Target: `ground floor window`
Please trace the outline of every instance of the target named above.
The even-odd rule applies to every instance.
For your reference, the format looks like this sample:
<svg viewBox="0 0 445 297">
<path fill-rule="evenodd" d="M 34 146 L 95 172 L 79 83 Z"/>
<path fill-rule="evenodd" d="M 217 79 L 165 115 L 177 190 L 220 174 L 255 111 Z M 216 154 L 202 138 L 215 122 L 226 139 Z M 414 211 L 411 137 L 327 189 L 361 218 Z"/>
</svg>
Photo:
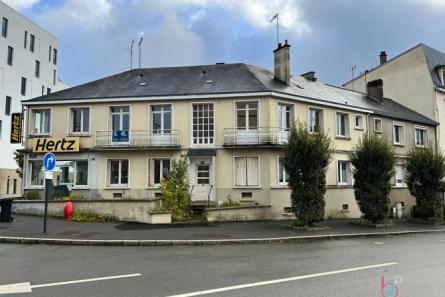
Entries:
<svg viewBox="0 0 445 297">
<path fill-rule="evenodd" d="M 148 163 L 149 169 L 149 186 L 158 186 L 163 178 L 167 177 L 170 171 L 171 162 L 170 159 L 149 159 Z"/>
<path fill-rule="evenodd" d="M 30 182 L 31 186 L 43 186 L 44 184 L 44 173 L 43 164 L 41 160 L 37 160 L 39 161 L 31 161 L 29 166 L 30 170 Z"/>
<path fill-rule="evenodd" d="M 287 186 L 289 181 L 289 176 L 287 173 L 283 163 L 283 157 L 278 157 L 278 175 L 279 185 Z"/>
<path fill-rule="evenodd" d="M 350 167 L 349 162 L 345 161 L 338 161 L 337 170 L 337 174 L 338 184 L 341 185 L 349 185 L 350 183 Z"/>
<path fill-rule="evenodd" d="M 234 157 L 235 171 L 235 186 L 259 186 L 259 157 Z"/>
<path fill-rule="evenodd" d="M 62 161 L 57 161 L 56 166 L 53 171 L 53 181 L 54 185 L 63 185 L 86 186 L 88 183 L 88 160 L 64 160 Z M 31 186 L 44 186 L 44 171 L 41 159 L 38 161 L 31 161 L 30 166 Z"/>
<path fill-rule="evenodd" d="M 125 159 L 121 160 L 113 159 L 112 160 L 108 160 L 107 164 L 108 178 L 108 186 L 128 186 L 129 159 Z"/>
</svg>

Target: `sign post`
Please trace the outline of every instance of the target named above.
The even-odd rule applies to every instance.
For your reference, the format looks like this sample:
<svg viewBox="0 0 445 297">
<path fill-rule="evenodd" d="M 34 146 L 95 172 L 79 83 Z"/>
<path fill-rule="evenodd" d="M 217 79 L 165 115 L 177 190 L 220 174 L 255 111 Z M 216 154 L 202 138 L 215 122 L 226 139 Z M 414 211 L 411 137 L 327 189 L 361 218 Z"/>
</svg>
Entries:
<svg viewBox="0 0 445 297">
<path fill-rule="evenodd" d="M 43 160 L 43 164 L 45 171 L 45 199 L 44 212 L 44 216 L 43 233 L 46 234 L 47 228 L 47 218 L 48 208 L 49 190 L 49 186 L 53 178 L 53 174 L 52 170 L 53 170 L 56 164 L 56 159 L 54 154 L 52 153 L 46 153 L 44 156 Z"/>
</svg>

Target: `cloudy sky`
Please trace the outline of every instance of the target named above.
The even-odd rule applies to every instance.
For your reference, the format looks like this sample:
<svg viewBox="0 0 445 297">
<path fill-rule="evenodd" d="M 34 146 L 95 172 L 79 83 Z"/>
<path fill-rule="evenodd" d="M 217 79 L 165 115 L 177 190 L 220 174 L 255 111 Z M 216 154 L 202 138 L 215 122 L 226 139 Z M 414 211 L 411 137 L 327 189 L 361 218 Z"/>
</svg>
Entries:
<svg viewBox="0 0 445 297">
<path fill-rule="evenodd" d="M 386 50 L 391 57 L 422 42 L 445 52 L 445 0 L 288 0 L 142 0 L 4 0 L 10 5 L 58 37 L 60 41 L 61 66 L 60 73 L 61 79 L 71 86 L 130 69 L 130 61 L 128 48 L 131 40 L 143 32 L 145 36 L 142 48 L 142 67 L 149 67 L 243 62 L 271 68 L 273 61 L 272 51 L 276 45 L 276 27 L 268 22 L 275 11 L 280 13 L 280 40 L 288 39 L 292 47 L 292 74 L 301 74 L 310 70 L 316 71 L 319 79 L 328 83 L 339 85 L 351 78 L 350 65 L 357 65 L 357 74 L 377 64 L 379 51 Z"/>
</svg>

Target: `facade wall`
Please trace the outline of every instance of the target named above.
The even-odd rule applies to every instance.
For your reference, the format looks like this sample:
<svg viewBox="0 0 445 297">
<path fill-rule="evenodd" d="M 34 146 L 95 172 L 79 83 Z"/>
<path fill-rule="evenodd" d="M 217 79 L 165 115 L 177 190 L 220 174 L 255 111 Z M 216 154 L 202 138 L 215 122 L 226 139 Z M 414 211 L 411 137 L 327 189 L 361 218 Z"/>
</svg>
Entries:
<svg viewBox="0 0 445 297">
<path fill-rule="evenodd" d="M 16 171 L 15 169 L 0 169 L 0 198 L 5 197 L 17 197 L 21 196 L 22 190 L 22 181 L 19 175 Z"/>
<path fill-rule="evenodd" d="M 150 101 L 136 102 L 131 100 L 114 103 L 69 104 L 46 106 L 28 106 L 27 120 L 29 137 L 26 143 L 26 149 L 31 152 L 33 141 L 32 132 L 33 110 L 43 108 L 51 110 L 52 124 L 50 136 L 56 137 L 70 135 L 71 115 L 71 107 L 90 107 L 90 132 L 80 137 L 80 153 L 56 153 L 57 161 L 88 160 L 88 184 L 83 186 L 74 186 L 74 193 L 88 198 L 111 199 L 152 199 L 160 196 L 159 186 L 152 184 L 151 160 L 160 159 L 177 159 L 184 158 L 192 162 L 193 157 L 187 157 L 190 149 L 206 147 L 216 149 L 215 156 L 200 156 L 198 160 L 207 160 L 212 163 L 210 182 L 214 188 L 205 189 L 208 193 L 197 198 L 197 189 L 190 189 L 195 200 L 223 201 L 229 198 L 240 202 L 244 205 L 258 204 L 271 206 L 268 212 L 271 218 L 279 219 L 292 217 L 287 212 L 290 205 L 290 189 L 279 181 L 279 157 L 283 155 L 283 145 L 227 145 L 224 135 L 226 128 L 232 129 L 236 127 L 235 102 L 258 101 L 258 127 L 278 127 L 278 105 L 283 104 L 290 107 L 291 120 L 307 124 L 310 107 L 319 110 L 322 127 L 332 140 L 335 153 L 327 172 L 326 217 L 337 218 L 360 217 L 360 212 L 355 201 L 352 185 L 352 166 L 347 162 L 347 178 L 341 182 L 338 172 L 340 161 L 348 162 L 350 153 L 367 131 L 374 133 L 374 115 L 363 112 L 303 103 L 299 101 L 282 99 L 273 97 L 258 98 L 203 100 L 170 100 L 172 112 L 172 128 L 181 131 L 179 147 L 156 148 L 152 147 L 138 148 L 101 148 L 96 145 L 96 138 L 99 132 L 110 130 L 111 124 L 110 106 L 128 105 L 130 111 L 129 130 L 150 130 L 152 121 L 151 105 L 166 104 L 166 101 Z M 215 143 L 207 146 L 192 144 L 192 104 L 209 102 L 214 104 Z M 236 172 L 235 157 L 258 158 L 258 186 L 236 186 Z M 109 186 L 109 160 L 126 160 L 129 159 L 129 172 L 128 183 L 123 186 Z M 404 145 L 394 147 L 400 163 L 414 143 L 414 123 L 403 121 Z M 39 164 L 43 154 L 26 153 L 25 162 L 25 189 L 42 191 L 43 187 L 31 185 L 31 174 L 30 161 L 37 160 Z M 347 114 L 346 120 L 349 132 L 347 137 L 337 137 L 336 132 L 336 116 L 338 112 Z M 381 135 L 393 144 L 393 119 L 379 117 L 382 121 Z M 426 127 L 428 138 L 434 142 L 434 127 Z M 362 116 L 362 127 L 355 128 L 355 115 Z M 192 185 L 196 177 L 190 165 L 190 178 Z M 399 185 L 398 191 L 407 189 Z M 402 199 L 404 194 L 400 194 L 397 199 Z"/>
<path fill-rule="evenodd" d="M 11 119 L 10 115 L 6 113 L 6 96 L 11 97 L 11 102 L 10 113 L 22 112 L 21 101 L 42 95 L 42 87 L 46 95 L 49 87 L 52 92 L 65 88 L 66 86 L 58 80 L 58 67 L 60 58 L 59 49 L 59 43 L 56 37 L 55 37 L 14 10 L 2 2 L 0 2 L 0 27 L 4 17 L 8 20 L 8 28 L 6 37 L 0 36 L 0 120 L 1 124 L 0 131 L 0 168 L 9 169 L 15 169 L 17 166 L 13 158 L 13 152 L 22 145 L 10 145 L 10 123 Z M 13 47 L 12 65 L 7 64 L 8 47 Z M 26 91 L 25 95 L 21 95 L 21 85 L 22 77 L 26 78 Z M 40 61 L 40 70 L 39 77 L 36 76 L 36 61 Z M 30 51 L 31 37 L 31 33 L 34 37 L 34 51 Z M 56 65 L 53 60 L 54 49 L 58 50 Z M 27 43 L 25 48 L 25 30 L 27 33 Z M 51 62 L 49 58 L 49 48 L 51 45 Z M 54 83 L 54 70 L 56 73 L 56 79 Z M 6 189 L 0 189 L 1 193 Z"/>
</svg>

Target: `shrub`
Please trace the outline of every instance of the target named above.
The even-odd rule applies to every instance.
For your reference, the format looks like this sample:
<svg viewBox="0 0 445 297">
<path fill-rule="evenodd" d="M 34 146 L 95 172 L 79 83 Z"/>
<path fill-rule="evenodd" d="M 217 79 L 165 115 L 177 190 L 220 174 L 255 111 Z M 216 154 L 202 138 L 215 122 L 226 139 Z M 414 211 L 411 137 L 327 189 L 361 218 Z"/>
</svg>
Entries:
<svg viewBox="0 0 445 297">
<path fill-rule="evenodd" d="M 440 216 L 441 204 L 441 191 L 443 191 L 443 184 L 442 180 L 445 174 L 445 158 L 442 152 L 440 152 L 430 147 L 428 148 L 414 148 L 408 153 L 408 157 L 406 161 L 406 181 L 410 192 L 416 199 L 416 206 L 414 216 L 424 219 L 436 218 Z"/>
<path fill-rule="evenodd" d="M 240 206 L 240 203 L 239 202 L 234 200 L 231 198 L 226 198 L 226 200 L 222 202 L 222 207 L 235 207 Z"/>
<path fill-rule="evenodd" d="M 172 221 L 184 221 L 190 218 L 191 214 L 191 200 L 189 192 L 188 171 L 188 163 L 184 160 L 173 160 L 171 169 L 167 177 L 161 180 L 161 189 L 164 199 L 164 208 L 173 212 L 172 217 Z"/>
<path fill-rule="evenodd" d="M 112 222 L 116 220 L 111 216 L 107 215 L 101 215 L 89 213 L 76 213 L 78 214 L 73 214 L 72 218 L 71 216 L 71 221 L 80 222 Z"/>
<path fill-rule="evenodd" d="M 388 213 L 390 200 L 389 196 L 391 189 L 391 179 L 394 173 L 395 163 L 395 156 L 391 146 L 383 139 L 375 135 L 367 134 L 359 143 L 351 154 L 351 162 L 354 167 L 353 175 L 354 177 L 354 194 L 361 211 L 366 219 L 373 223 L 382 222 Z"/>
<path fill-rule="evenodd" d="M 326 169 L 330 162 L 332 155 L 331 139 L 323 132 L 311 134 L 305 126 L 299 123 L 291 128 L 288 144 L 286 146 L 283 164 L 289 176 L 289 185 L 291 189 L 291 199 L 292 211 L 295 215 L 297 219 L 297 223 L 301 225 L 311 225 L 316 222 L 323 220 L 325 208 L 326 178 Z"/>
<path fill-rule="evenodd" d="M 41 200 L 40 194 L 39 191 L 29 191 L 25 193 L 23 197 L 26 200 Z"/>
</svg>

